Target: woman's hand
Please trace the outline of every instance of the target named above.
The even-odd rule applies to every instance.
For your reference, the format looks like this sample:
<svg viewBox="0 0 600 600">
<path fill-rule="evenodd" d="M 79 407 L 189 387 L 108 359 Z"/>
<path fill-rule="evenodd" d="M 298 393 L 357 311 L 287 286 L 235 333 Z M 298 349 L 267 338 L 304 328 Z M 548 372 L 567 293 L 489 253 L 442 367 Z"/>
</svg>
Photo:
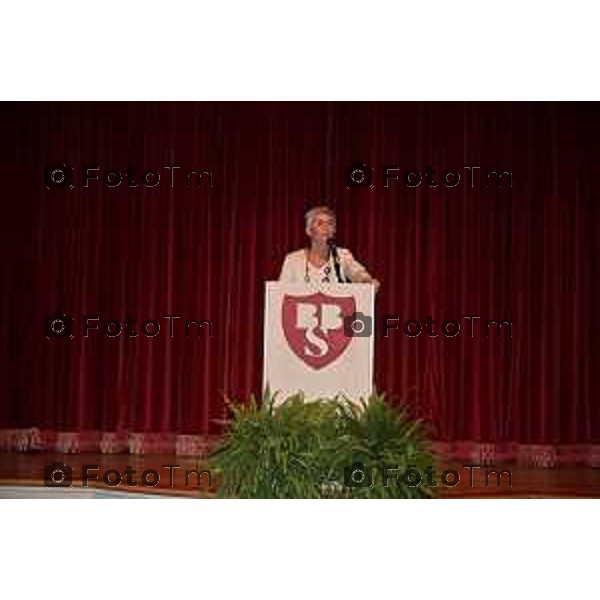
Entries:
<svg viewBox="0 0 600 600">
<path fill-rule="evenodd" d="M 377 293 L 380 287 L 380 283 L 379 280 L 373 278 L 369 275 L 366 275 L 366 276 L 362 278 L 361 283 L 369 283 L 373 285 L 376 293 Z"/>
</svg>

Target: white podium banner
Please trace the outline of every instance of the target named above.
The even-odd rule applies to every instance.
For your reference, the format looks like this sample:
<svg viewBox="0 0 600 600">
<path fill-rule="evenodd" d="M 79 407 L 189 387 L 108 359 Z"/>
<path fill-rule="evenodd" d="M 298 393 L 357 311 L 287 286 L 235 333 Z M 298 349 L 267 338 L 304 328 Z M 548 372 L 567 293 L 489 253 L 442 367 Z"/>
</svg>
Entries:
<svg viewBox="0 0 600 600">
<path fill-rule="evenodd" d="M 353 401 L 366 400 L 372 392 L 373 384 L 374 320 L 374 287 L 370 284 L 326 284 L 316 285 L 267 282 L 264 333 L 264 356 L 263 389 L 268 386 L 273 393 L 277 392 L 276 405 L 292 394 L 302 392 L 308 400 L 342 394 Z"/>
</svg>

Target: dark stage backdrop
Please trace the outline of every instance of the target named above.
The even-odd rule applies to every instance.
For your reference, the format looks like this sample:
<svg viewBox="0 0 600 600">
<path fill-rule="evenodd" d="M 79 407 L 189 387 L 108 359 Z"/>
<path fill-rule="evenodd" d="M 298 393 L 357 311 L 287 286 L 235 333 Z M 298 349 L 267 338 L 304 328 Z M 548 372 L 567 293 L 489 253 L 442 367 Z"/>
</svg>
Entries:
<svg viewBox="0 0 600 600">
<path fill-rule="evenodd" d="M 383 282 L 376 304 L 377 316 L 396 314 L 402 322 L 413 319 L 457 320 L 463 326 L 456 337 L 407 336 L 399 329 L 384 337 L 379 325 L 376 343 L 376 385 L 393 403 L 405 398 L 414 414 L 431 422 L 439 448 L 450 456 L 494 459 L 515 458 L 538 464 L 600 460 L 600 411 L 595 378 L 600 370 L 598 257 L 600 216 L 598 192 L 600 123 L 597 103 L 206 103 L 4 103 L 1 108 L 3 216 L 2 253 L 2 401 L 0 407 L 0 443 L 8 450 L 37 449 L 199 453 L 227 415 L 224 396 L 242 399 L 259 391 L 262 366 L 262 316 L 265 280 L 277 279 L 284 254 L 305 244 L 302 215 L 313 204 L 328 203 L 338 212 L 338 238 Z M 138 322 L 156 318 L 162 325 L 158 337 L 108 337 L 97 331 L 82 339 L 81 315 L 98 314 L 102 320 L 133 318 Z M 146 168 L 161 171 L 157 187 L 121 185 L 111 189 L 96 179 L 82 187 L 82 167 L 96 164 L 101 171 L 133 169 L 130 180 L 139 183 Z M 441 181 L 441 171 L 455 170 L 462 176 L 458 186 L 406 186 L 401 175 L 411 167 L 425 173 L 428 164 L 437 172 L 430 181 Z M 74 338 L 46 339 L 43 319 L 58 310 L 74 316 Z M 74 166 L 74 187 L 45 188 L 44 168 L 57 161 Z M 373 166 L 373 187 L 346 188 L 343 167 L 360 160 Z M 213 336 L 185 337 L 181 320 L 211 320 Z M 484 319 L 512 321 L 512 337 L 485 334 Z M 188 169 L 212 171 L 212 188 L 205 175 L 198 187 L 186 187 L 183 174 Z M 398 165 L 400 178 L 384 188 L 380 172 L 383 165 Z M 512 186 L 491 176 L 486 188 L 484 171 L 512 171 Z M 480 315 L 472 338 L 465 315 Z M 165 314 L 179 315 L 171 338 Z M 166 165 L 179 165 L 172 188 Z M 478 165 L 472 186 L 465 165 Z"/>
</svg>

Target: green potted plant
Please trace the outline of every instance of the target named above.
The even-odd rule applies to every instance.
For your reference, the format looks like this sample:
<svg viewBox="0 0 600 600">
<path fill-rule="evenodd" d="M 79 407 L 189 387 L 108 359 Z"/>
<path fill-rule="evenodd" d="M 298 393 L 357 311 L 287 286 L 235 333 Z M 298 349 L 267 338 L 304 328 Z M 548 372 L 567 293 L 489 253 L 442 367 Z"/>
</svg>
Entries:
<svg viewBox="0 0 600 600">
<path fill-rule="evenodd" d="M 343 398 L 323 399 L 307 402 L 300 393 L 275 406 L 275 397 L 267 391 L 259 404 L 253 396 L 248 403 L 229 403 L 233 418 L 227 423 L 225 435 L 209 457 L 209 466 L 220 474 L 219 497 L 251 498 L 413 498 L 430 496 L 432 490 L 423 482 L 415 486 L 405 484 L 402 477 L 408 468 L 423 473 L 435 461 L 423 423 L 408 418 L 406 411 L 388 405 L 383 395 L 377 394 L 357 405 Z M 392 467 L 391 476 L 387 478 L 383 475 L 386 467 Z"/>
</svg>

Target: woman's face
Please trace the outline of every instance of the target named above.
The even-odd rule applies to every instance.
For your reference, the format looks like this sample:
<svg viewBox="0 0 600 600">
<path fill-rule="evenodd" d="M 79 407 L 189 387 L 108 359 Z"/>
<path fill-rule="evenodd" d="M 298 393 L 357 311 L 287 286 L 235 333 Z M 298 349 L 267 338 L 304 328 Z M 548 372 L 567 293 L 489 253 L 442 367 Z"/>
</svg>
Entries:
<svg viewBox="0 0 600 600">
<path fill-rule="evenodd" d="M 312 241 L 316 242 L 325 243 L 335 236 L 336 226 L 335 218 L 325 213 L 318 213 L 313 219 L 311 227 L 307 232 Z"/>
</svg>

